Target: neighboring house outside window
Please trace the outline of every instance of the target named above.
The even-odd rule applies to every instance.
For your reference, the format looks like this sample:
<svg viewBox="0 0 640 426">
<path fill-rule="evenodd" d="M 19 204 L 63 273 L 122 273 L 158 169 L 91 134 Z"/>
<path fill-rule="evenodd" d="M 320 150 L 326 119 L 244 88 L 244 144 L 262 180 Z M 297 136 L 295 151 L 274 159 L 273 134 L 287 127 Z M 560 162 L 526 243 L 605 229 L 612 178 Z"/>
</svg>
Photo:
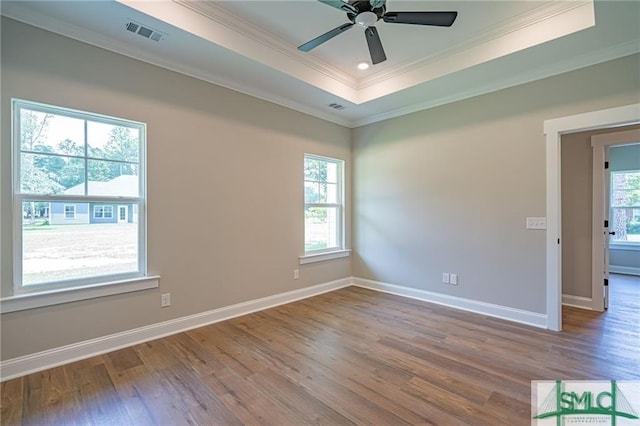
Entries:
<svg viewBox="0 0 640 426">
<path fill-rule="evenodd" d="M 146 128 L 142 123 L 26 101 L 13 100 L 14 146 L 13 192 L 16 241 L 14 245 L 14 294 L 38 295 L 53 289 L 94 288 L 96 284 L 118 284 L 141 281 L 146 275 L 145 192 L 145 164 Z M 157 278 L 154 284 L 147 287 L 141 285 L 136 289 L 157 287 Z"/>
<path fill-rule="evenodd" d="M 344 203 L 343 199 L 344 191 L 344 161 L 310 154 L 304 154 L 304 196 L 305 202 L 304 209 L 305 239 L 304 246 L 306 255 L 344 249 Z"/>
<path fill-rule="evenodd" d="M 640 244 L 640 171 L 611 171 L 610 210 L 610 223 L 609 230 L 616 233 L 610 237 L 612 243 Z"/>
</svg>

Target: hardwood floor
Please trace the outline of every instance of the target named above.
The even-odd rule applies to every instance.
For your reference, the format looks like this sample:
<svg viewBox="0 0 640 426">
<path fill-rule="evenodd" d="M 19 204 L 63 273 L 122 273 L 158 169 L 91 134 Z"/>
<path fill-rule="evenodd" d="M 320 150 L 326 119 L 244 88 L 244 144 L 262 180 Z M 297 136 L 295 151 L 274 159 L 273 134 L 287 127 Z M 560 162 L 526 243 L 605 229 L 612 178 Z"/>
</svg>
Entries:
<svg viewBox="0 0 640 426">
<path fill-rule="evenodd" d="M 1 425 L 87 425 L 102 424 L 127 425 L 224 425 L 247 424 L 291 425 L 310 424 L 351 424 L 384 425 L 417 424 L 530 425 L 530 379 L 640 379 L 640 364 L 637 352 L 640 345 L 640 278 L 617 276 L 611 280 L 612 302 L 609 311 L 603 314 L 572 308 L 563 309 L 564 332 L 556 333 L 352 286 L 341 290 L 219 323 L 2 383 Z"/>
</svg>

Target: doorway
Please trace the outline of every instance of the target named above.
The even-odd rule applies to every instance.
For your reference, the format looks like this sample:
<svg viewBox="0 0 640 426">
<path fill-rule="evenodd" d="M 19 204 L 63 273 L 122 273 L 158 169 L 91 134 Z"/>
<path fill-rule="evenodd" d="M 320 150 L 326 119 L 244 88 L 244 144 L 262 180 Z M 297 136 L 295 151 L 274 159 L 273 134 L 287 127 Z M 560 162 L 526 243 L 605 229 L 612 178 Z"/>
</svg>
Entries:
<svg viewBox="0 0 640 426">
<path fill-rule="evenodd" d="M 593 194 L 592 223 L 592 310 L 601 311 L 608 308 L 611 285 L 609 275 L 612 263 L 615 267 L 624 267 L 625 258 L 620 255 L 630 250 L 634 258 L 628 266 L 639 268 L 640 252 L 640 245 L 635 242 L 634 220 L 636 213 L 640 213 L 640 209 L 635 209 L 635 205 L 640 205 L 636 188 L 640 183 L 635 178 L 640 170 L 640 128 L 636 126 L 632 129 L 591 136 L 591 143 L 593 150 Z"/>
<path fill-rule="evenodd" d="M 562 225 L 560 204 L 561 200 L 560 176 L 561 172 L 560 159 L 560 143 L 562 134 L 587 130 L 635 124 L 640 122 L 640 104 L 636 104 L 553 119 L 544 121 L 544 130 L 546 142 L 546 206 L 547 221 L 546 244 L 546 298 L 547 328 L 556 331 L 562 330 L 562 283 L 561 279 L 562 269 L 561 240 L 560 240 Z"/>
<path fill-rule="evenodd" d="M 561 258 L 562 304 L 602 312 L 605 308 L 605 299 L 608 276 L 609 234 L 610 230 L 605 228 L 605 223 L 609 228 L 609 210 L 605 203 L 610 199 L 607 195 L 609 189 L 608 178 L 609 170 L 615 170 L 615 174 L 623 170 L 640 170 L 640 152 L 627 150 L 623 152 L 617 151 L 640 141 L 640 126 L 623 126 L 625 127 L 606 128 L 563 134 L 561 140 L 561 222 Z M 607 157 L 609 150 L 616 154 L 609 162 Z M 635 154 L 637 158 L 621 158 L 620 154 L 629 156 Z M 616 226 L 610 226 L 613 233 Z M 619 229 L 618 235 L 624 231 Z M 611 164 L 606 169 L 605 164 Z"/>
</svg>

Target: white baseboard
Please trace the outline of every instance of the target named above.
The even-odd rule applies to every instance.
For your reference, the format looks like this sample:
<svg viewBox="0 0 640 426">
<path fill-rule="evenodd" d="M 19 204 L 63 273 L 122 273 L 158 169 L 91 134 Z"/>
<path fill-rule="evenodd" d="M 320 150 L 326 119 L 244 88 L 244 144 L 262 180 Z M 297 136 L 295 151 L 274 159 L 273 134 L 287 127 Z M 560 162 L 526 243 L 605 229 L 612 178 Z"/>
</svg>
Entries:
<svg viewBox="0 0 640 426">
<path fill-rule="evenodd" d="M 417 289 L 353 277 L 351 277 L 233 305 L 105 336 L 28 355 L 0 362 L 0 381 L 4 381 L 134 345 L 225 320 L 332 291 L 352 285 L 411 298 L 542 328 L 547 328 L 547 315 L 518 309 Z"/>
<path fill-rule="evenodd" d="M 274 295 L 175 319 L 97 338 L 36 353 L 0 362 L 0 381 L 7 380 L 116 350 L 210 324 L 236 317 L 332 291 L 351 285 L 351 278 L 346 278 Z"/>
<path fill-rule="evenodd" d="M 354 277 L 352 280 L 353 285 L 388 293 L 407 297 L 437 304 L 498 318 L 541 328 L 547 328 L 547 315 L 484 302 L 407 287 Z"/>
<path fill-rule="evenodd" d="M 584 297 L 564 294 L 562 296 L 562 304 L 568 306 L 576 307 L 584 309 L 592 310 L 593 302 L 592 298 L 588 298 Z"/>
<path fill-rule="evenodd" d="M 633 275 L 640 276 L 640 268 L 634 267 L 630 267 L 620 266 L 610 265 L 609 268 L 610 273 L 615 273 L 629 275 Z"/>
</svg>

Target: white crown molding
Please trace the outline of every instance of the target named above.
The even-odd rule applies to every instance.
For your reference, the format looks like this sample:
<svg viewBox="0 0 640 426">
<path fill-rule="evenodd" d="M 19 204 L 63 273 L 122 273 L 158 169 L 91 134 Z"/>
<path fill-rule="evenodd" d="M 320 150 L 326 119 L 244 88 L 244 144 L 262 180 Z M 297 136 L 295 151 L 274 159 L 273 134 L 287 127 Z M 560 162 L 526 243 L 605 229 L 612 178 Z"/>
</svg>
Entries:
<svg viewBox="0 0 640 426">
<path fill-rule="evenodd" d="M 489 42 L 500 39 L 522 30 L 559 16 L 580 7 L 591 4 L 591 0 L 586 1 L 560 2 L 542 5 L 537 8 L 488 27 L 464 41 L 441 51 L 427 58 L 419 58 L 399 64 L 382 72 L 372 74 L 360 80 L 359 89 L 363 89 L 401 76 L 431 66 L 447 57 L 472 50 L 481 48 Z"/>
<path fill-rule="evenodd" d="M 246 37 L 257 43 L 261 49 L 269 49 L 287 56 L 293 60 L 297 61 L 332 79 L 355 89 L 359 88 L 357 79 L 309 55 L 302 53 L 283 40 L 267 30 L 239 17 L 233 14 L 215 2 L 195 2 L 187 0 L 171 0 L 182 6 L 202 15 L 215 22 L 226 27 L 239 35 Z"/>
<path fill-rule="evenodd" d="M 197 37 L 275 70 L 353 103 L 357 100 L 357 90 L 351 86 L 322 73 L 300 61 L 300 54 L 289 48 L 284 51 L 265 47 L 263 43 L 219 22 L 212 20 L 211 14 L 203 14 L 201 10 L 195 10 L 176 2 L 165 2 L 126 0 L 115 0 L 119 3 L 139 12 L 147 15 Z"/>
<path fill-rule="evenodd" d="M 629 41 L 612 47 L 608 47 L 597 51 L 559 61 L 545 67 L 538 67 L 532 68 L 526 73 L 521 73 L 514 76 L 484 85 L 475 87 L 474 89 L 456 93 L 450 96 L 431 99 L 423 103 L 416 104 L 374 115 L 350 122 L 352 128 L 358 127 L 397 117 L 481 95 L 527 83 L 552 76 L 624 57 L 630 55 L 640 53 L 640 45 L 634 41 Z"/>
<path fill-rule="evenodd" d="M 160 55 L 156 55 L 144 50 L 122 42 L 117 41 L 111 38 L 102 36 L 97 33 L 55 18 L 26 9 L 16 1 L 8 11 L 5 6 L 2 10 L 2 15 L 15 20 L 101 48 L 175 72 L 214 84 L 253 97 L 263 100 L 337 124 L 347 127 L 352 125 L 351 121 L 341 118 L 319 109 L 315 109 L 269 92 L 264 91 L 257 88 L 243 85 L 237 82 L 203 70 L 190 67 L 178 62 L 168 60 Z"/>
<path fill-rule="evenodd" d="M 474 89 L 455 93 L 450 96 L 435 98 L 422 103 L 411 105 L 358 119 L 349 119 L 333 111 L 327 111 L 323 108 L 315 108 L 253 86 L 244 85 L 205 70 L 189 67 L 176 61 L 172 61 L 143 49 L 98 34 L 85 28 L 35 12 L 25 7 L 19 2 L 11 2 L 11 8 L 2 6 L 2 14 L 10 18 L 102 48 L 173 71 L 217 85 L 346 127 L 353 128 L 431 108 L 510 87 L 639 52 L 640 46 L 634 40 L 577 57 L 559 61 L 549 66 L 532 68 L 525 74 L 520 73 L 509 78 L 476 87 Z M 536 10 L 535 16 L 525 20 L 526 14 L 509 28 L 514 31 L 576 10 L 588 3 L 582 2 L 559 2 L 559 5 L 541 7 Z M 503 34 L 500 29 L 496 27 L 492 31 L 493 35 Z M 408 68 L 414 72 L 419 72 L 417 63 Z M 178 5 L 177 1 L 184 2 L 184 0 L 175 0 L 171 3 Z M 345 97 L 335 95 L 340 99 L 348 101 Z M 448 50 L 443 55 L 452 55 Z M 184 6 L 177 6 L 186 10 Z"/>
<path fill-rule="evenodd" d="M 351 285 L 350 277 L 337 280 L 233 305 L 133 329 L 40 352 L 19 357 L 0 362 L 0 381 L 4 381 L 87 358 L 196 328 L 292 302 L 339 289 Z"/>
<path fill-rule="evenodd" d="M 490 34 L 484 39 L 482 44 L 476 45 L 464 43 L 460 50 L 445 52 L 435 60 L 420 63 L 420 67 L 413 67 L 399 75 L 359 89 L 358 94 L 358 103 L 363 103 L 449 75 L 514 53 L 593 26 L 595 22 L 593 4 L 589 2 L 582 2 L 579 7 L 565 8 L 562 13 L 557 12 L 549 15 L 544 19 L 536 19 L 526 25 L 522 23 L 513 27 Z"/>
</svg>

